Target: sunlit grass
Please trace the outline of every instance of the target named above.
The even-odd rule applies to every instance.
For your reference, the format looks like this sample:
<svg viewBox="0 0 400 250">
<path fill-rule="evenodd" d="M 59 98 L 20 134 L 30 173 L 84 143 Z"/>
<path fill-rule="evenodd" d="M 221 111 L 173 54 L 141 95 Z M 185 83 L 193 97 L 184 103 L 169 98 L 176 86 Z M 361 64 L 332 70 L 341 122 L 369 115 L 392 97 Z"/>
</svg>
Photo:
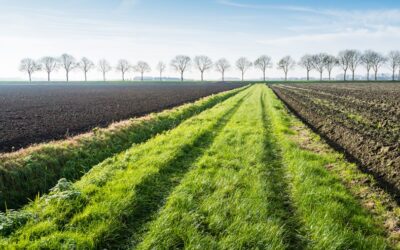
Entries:
<svg viewBox="0 0 400 250">
<path fill-rule="evenodd" d="M 274 136 L 278 139 L 282 154 L 282 159 L 286 167 L 286 172 L 290 180 L 290 191 L 296 213 L 302 223 L 306 234 L 305 237 L 309 239 L 309 243 L 308 247 L 314 249 L 388 249 L 382 227 L 377 224 L 372 217 L 358 202 L 338 179 L 325 168 L 331 159 L 326 155 L 319 154 L 302 148 L 292 137 L 297 133 L 291 128 L 294 118 L 286 113 L 282 103 L 276 98 L 271 90 L 266 91 L 267 108 L 268 114 L 271 118 Z"/>
<path fill-rule="evenodd" d="M 267 131 L 264 125 L 261 95 L 264 90 L 263 86 L 257 86 L 238 111 L 227 124 L 204 155 L 195 165 L 195 169 L 188 173 L 180 185 L 168 199 L 167 204 L 150 226 L 150 230 L 137 249 L 172 249 L 176 248 L 193 249 L 284 249 L 288 247 L 287 243 L 284 217 L 286 213 L 282 199 L 277 186 L 281 187 L 280 178 L 274 180 L 277 165 L 272 160 L 265 162 L 265 152 L 271 150 L 272 145 L 265 142 L 264 135 Z"/>
</svg>

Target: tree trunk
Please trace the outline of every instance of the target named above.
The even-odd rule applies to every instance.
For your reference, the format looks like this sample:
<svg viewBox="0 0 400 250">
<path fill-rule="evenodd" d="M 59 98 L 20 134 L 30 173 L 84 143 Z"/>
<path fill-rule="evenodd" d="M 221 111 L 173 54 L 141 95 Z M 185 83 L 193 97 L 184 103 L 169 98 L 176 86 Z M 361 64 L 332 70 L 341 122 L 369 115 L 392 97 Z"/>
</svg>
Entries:
<svg viewBox="0 0 400 250">
<path fill-rule="evenodd" d="M 285 72 L 285 81 L 287 81 L 287 72 Z"/>
<path fill-rule="evenodd" d="M 87 82 L 87 72 L 86 71 L 84 72 L 85 82 Z"/>
<path fill-rule="evenodd" d="M 143 71 L 141 74 L 141 81 L 145 80 L 144 79 L 143 75 L 144 75 Z"/>
<path fill-rule="evenodd" d="M 242 83 L 244 80 L 244 72 L 242 70 Z"/>
<path fill-rule="evenodd" d="M 50 72 L 48 72 L 47 76 L 48 74 L 48 82 L 50 82 Z"/>
<path fill-rule="evenodd" d="M 377 78 L 378 70 L 375 70 L 375 81 L 377 81 Z"/>
<path fill-rule="evenodd" d="M 224 71 L 222 71 L 222 81 L 224 82 L 225 81 L 224 78 Z"/>
<path fill-rule="evenodd" d="M 307 81 L 309 81 L 309 72 L 311 71 L 307 70 Z"/>
<path fill-rule="evenodd" d="M 106 81 L 106 75 L 104 71 L 103 74 L 103 81 Z"/>
<path fill-rule="evenodd" d="M 266 73 L 264 69 L 263 74 L 263 80 L 265 83 L 266 79 Z"/>
<path fill-rule="evenodd" d="M 125 74 L 122 70 L 122 81 L 126 81 L 125 80 L 124 74 Z"/>
<path fill-rule="evenodd" d="M 331 71 L 328 71 L 328 75 L 329 79 L 328 77 L 329 81 L 331 81 Z"/>
<path fill-rule="evenodd" d="M 204 72 L 202 70 L 201 73 L 201 81 L 205 80 L 204 79 L 203 76 Z"/>
<path fill-rule="evenodd" d="M 356 80 L 355 79 L 355 71 L 352 70 L 352 81 Z"/>
<path fill-rule="evenodd" d="M 160 70 L 159 78 L 161 82 L 162 80 L 162 72 Z"/>
<path fill-rule="evenodd" d="M 32 81 L 31 76 L 31 72 L 28 72 L 29 77 L 29 81 L 31 84 Z"/>
<path fill-rule="evenodd" d="M 70 72 L 66 71 L 66 81 L 69 82 L 69 73 Z"/>
<path fill-rule="evenodd" d="M 395 68 L 393 68 L 392 73 L 392 81 L 395 81 Z"/>
<path fill-rule="evenodd" d="M 367 81 L 371 80 L 370 79 L 370 70 L 367 69 Z"/>
<path fill-rule="evenodd" d="M 322 81 L 322 78 L 323 72 L 320 72 L 320 81 Z"/>
<path fill-rule="evenodd" d="M 183 82 L 184 81 L 184 77 L 183 76 L 184 72 L 182 70 L 181 75 L 181 82 Z"/>
<path fill-rule="evenodd" d="M 344 81 L 346 81 L 346 80 L 347 76 L 346 78 L 347 74 L 347 70 L 344 70 Z"/>
</svg>

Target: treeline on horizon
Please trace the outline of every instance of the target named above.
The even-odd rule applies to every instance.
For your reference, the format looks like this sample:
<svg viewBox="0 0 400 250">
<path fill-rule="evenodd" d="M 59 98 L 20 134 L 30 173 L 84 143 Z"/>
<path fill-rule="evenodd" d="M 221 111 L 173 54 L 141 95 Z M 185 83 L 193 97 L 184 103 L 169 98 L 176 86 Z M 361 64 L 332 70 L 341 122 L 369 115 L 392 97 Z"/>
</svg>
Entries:
<svg viewBox="0 0 400 250">
<path fill-rule="evenodd" d="M 290 56 L 286 56 L 280 59 L 276 64 L 277 68 L 283 71 L 285 81 L 288 81 L 288 74 L 290 70 L 294 69 L 297 65 L 305 69 L 307 82 L 310 80 L 310 72 L 314 70 L 320 74 L 320 80 L 322 80 L 324 72 L 328 72 L 328 79 L 331 80 L 331 74 L 333 69 L 339 67 L 343 70 L 343 80 L 346 81 L 348 72 L 351 72 L 352 80 L 355 81 L 355 72 L 360 67 L 364 67 L 367 72 L 367 81 L 371 80 L 370 73 L 373 72 L 375 81 L 377 80 L 378 72 L 385 65 L 391 69 L 392 77 L 393 82 L 396 78 L 396 73 L 398 69 L 397 79 L 400 80 L 400 51 L 391 51 L 386 55 L 370 50 L 363 52 L 356 50 L 346 50 L 339 52 L 337 56 L 325 53 L 311 54 L 306 54 L 297 62 Z M 102 73 L 103 79 L 105 82 L 107 73 L 114 69 L 121 73 L 121 79 L 125 82 L 125 74 L 130 71 L 134 71 L 140 73 L 142 82 L 144 78 L 144 74 L 152 70 L 149 64 L 144 61 L 138 61 L 134 66 L 127 59 L 120 59 L 114 67 L 105 59 L 99 60 L 97 64 L 85 57 L 78 61 L 71 55 L 64 54 L 57 58 L 49 56 L 36 60 L 29 58 L 22 59 L 20 65 L 20 71 L 28 73 L 30 83 L 32 80 L 32 74 L 39 71 L 45 71 L 47 74 L 47 80 L 51 82 L 51 73 L 60 69 L 65 71 L 66 80 L 68 83 L 70 72 L 77 69 L 81 70 L 84 76 L 84 80 L 87 81 L 87 73 L 92 70 L 96 69 Z M 204 81 L 204 74 L 209 70 L 214 69 L 221 73 L 221 80 L 225 81 L 225 72 L 233 67 L 227 59 L 222 58 L 214 62 L 210 57 L 203 55 L 194 57 L 193 59 L 185 55 L 178 55 L 171 60 L 170 64 L 171 68 L 180 74 L 181 81 L 184 81 L 184 73 L 192 67 L 199 71 L 201 81 Z M 264 81 L 266 80 L 266 71 L 274 65 L 271 58 L 266 55 L 262 55 L 253 62 L 245 57 L 240 57 L 235 63 L 235 68 L 241 72 L 241 80 L 244 81 L 245 74 L 252 66 L 260 70 Z M 163 73 L 167 68 L 167 64 L 161 61 L 155 67 L 159 75 L 160 82 L 162 79 Z"/>
</svg>

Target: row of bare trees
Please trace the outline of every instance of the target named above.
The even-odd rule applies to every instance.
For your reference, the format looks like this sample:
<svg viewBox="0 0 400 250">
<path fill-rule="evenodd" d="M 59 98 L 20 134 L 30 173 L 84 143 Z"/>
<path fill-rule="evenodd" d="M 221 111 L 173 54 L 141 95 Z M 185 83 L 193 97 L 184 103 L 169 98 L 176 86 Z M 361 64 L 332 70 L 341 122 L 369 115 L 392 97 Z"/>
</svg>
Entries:
<svg viewBox="0 0 400 250">
<path fill-rule="evenodd" d="M 365 67 L 367 74 L 367 79 L 369 82 L 371 70 L 374 72 L 374 80 L 377 80 L 378 76 L 378 71 L 385 65 L 391 69 L 392 79 L 394 82 L 396 75 L 396 70 L 399 70 L 398 80 L 400 80 L 400 51 L 391 51 L 386 56 L 380 53 L 370 50 L 365 51 L 363 53 L 357 50 L 345 50 L 340 52 L 337 56 L 330 55 L 323 53 L 312 55 L 305 55 L 299 60 L 299 65 L 305 69 L 307 74 L 307 80 L 309 80 L 309 73 L 313 70 L 317 71 L 320 75 L 320 80 L 322 80 L 324 71 L 328 72 L 328 77 L 330 81 L 332 70 L 336 67 L 340 67 L 343 71 L 343 75 L 345 82 L 347 79 L 347 74 L 350 70 L 354 82 L 356 69 L 360 67 Z M 289 65 L 289 69 L 294 67 L 295 63 L 289 56 L 280 61 L 279 65 Z"/>
<path fill-rule="evenodd" d="M 290 56 L 286 56 L 279 60 L 276 67 L 284 72 L 285 80 L 287 80 L 289 71 L 298 65 L 306 70 L 307 80 L 310 80 L 310 72 L 314 70 L 320 74 L 320 80 L 323 80 L 323 73 L 327 71 L 329 80 L 331 80 L 332 70 L 336 67 L 340 67 L 344 73 L 344 80 L 347 80 L 347 74 L 350 70 L 354 81 L 356 69 L 360 66 L 364 66 L 367 71 L 367 80 L 370 80 L 370 71 L 374 71 L 375 80 L 377 80 L 378 71 L 382 66 L 387 65 L 392 71 L 392 80 L 395 80 L 396 70 L 399 70 L 399 81 L 400 79 L 400 51 L 392 51 L 385 56 L 372 50 L 368 50 L 363 53 L 356 50 L 343 50 L 336 56 L 324 53 L 320 53 L 312 55 L 307 54 L 302 57 L 298 63 Z M 23 59 L 20 65 L 20 70 L 27 73 L 31 82 L 33 72 L 40 71 L 45 71 L 49 82 L 51 79 L 51 73 L 61 68 L 65 71 L 67 83 L 69 80 L 69 75 L 72 70 L 79 69 L 83 72 L 85 81 L 87 81 L 87 73 L 97 68 L 103 74 L 103 80 L 106 81 L 106 74 L 112 70 L 113 68 L 107 60 L 101 59 L 96 65 L 89 59 L 85 57 L 78 61 L 72 56 L 68 54 L 63 54 L 59 58 L 51 57 L 45 57 L 37 61 L 29 58 Z M 171 60 L 170 65 L 174 70 L 180 73 L 181 82 L 184 80 L 184 73 L 192 67 L 196 68 L 200 73 L 201 81 L 204 81 L 204 74 L 212 68 L 221 73 L 222 82 L 225 80 L 225 72 L 231 68 L 231 65 L 227 59 L 222 58 L 214 62 L 207 56 L 203 55 L 192 58 L 184 55 L 179 55 Z M 273 67 L 272 58 L 263 54 L 253 62 L 244 57 L 239 58 L 235 64 L 236 68 L 241 72 L 241 79 L 244 80 L 246 72 L 253 66 L 262 72 L 263 80 L 266 81 L 266 70 Z M 121 73 L 122 80 L 125 81 L 125 74 L 130 71 L 134 71 L 140 73 L 142 81 L 144 78 L 144 74 L 151 71 L 150 65 L 146 62 L 140 61 L 133 65 L 127 60 L 122 59 L 117 62 L 114 69 Z M 164 62 L 160 62 L 155 66 L 161 80 L 167 66 Z"/>
</svg>

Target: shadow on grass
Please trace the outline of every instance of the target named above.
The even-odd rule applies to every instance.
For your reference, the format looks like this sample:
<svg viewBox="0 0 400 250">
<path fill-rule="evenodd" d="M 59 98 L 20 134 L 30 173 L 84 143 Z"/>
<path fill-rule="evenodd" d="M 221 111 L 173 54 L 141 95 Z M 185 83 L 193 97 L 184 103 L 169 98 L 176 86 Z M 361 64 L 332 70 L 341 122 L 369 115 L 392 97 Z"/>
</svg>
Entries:
<svg viewBox="0 0 400 250">
<path fill-rule="evenodd" d="M 272 135 L 271 126 L 265 107 L 264 95 L 261 95 L 262 114 L 264 126 L 266 132 L 264 136 L 264 158 L 266 187 L 269 195 L 266 205 L 271 214 L 276 215 L 277 219 L 284 225 L 285 239 L 289 249 L 305 249 L 307 245 L 307 241 L 303 235 L 300 219 L 296 217 L 296 212 L 292 205 L 290 195 L 288 191 L 289 190 L 289 186 L 285 177 L 284 165 L 283 165 L 278 146 Z"/>
<path fill-rule="evenodd" d="M 174 159 L 165 163 L 165 167 L 160 169 L 159 173 L 147 177 L 134 191 L 137 195 L 130 205 L 130 209 L 118 219 L 121 221 L 121 225 L 117 231 L 110 232 L 110 234 L 103 237 L 98 247 L 102 249 L 121 249 L 135 246 L 141 241 L 143 234 L 147 231 L 148 222 L 152 220 L 157 211 L 165 204 L 166 199 L 172 191 L 180 182 L 183 177 L 192 166 L 195 161 L 204 154 L 205 150 L 210 146 L 216 136 L 224 127 L 248 95 L 246 95 L 239 100 L 225 115 L 221 117 L 214 127 L 197 138 L 194 143 L 183 147 Z"/>
</svg>

